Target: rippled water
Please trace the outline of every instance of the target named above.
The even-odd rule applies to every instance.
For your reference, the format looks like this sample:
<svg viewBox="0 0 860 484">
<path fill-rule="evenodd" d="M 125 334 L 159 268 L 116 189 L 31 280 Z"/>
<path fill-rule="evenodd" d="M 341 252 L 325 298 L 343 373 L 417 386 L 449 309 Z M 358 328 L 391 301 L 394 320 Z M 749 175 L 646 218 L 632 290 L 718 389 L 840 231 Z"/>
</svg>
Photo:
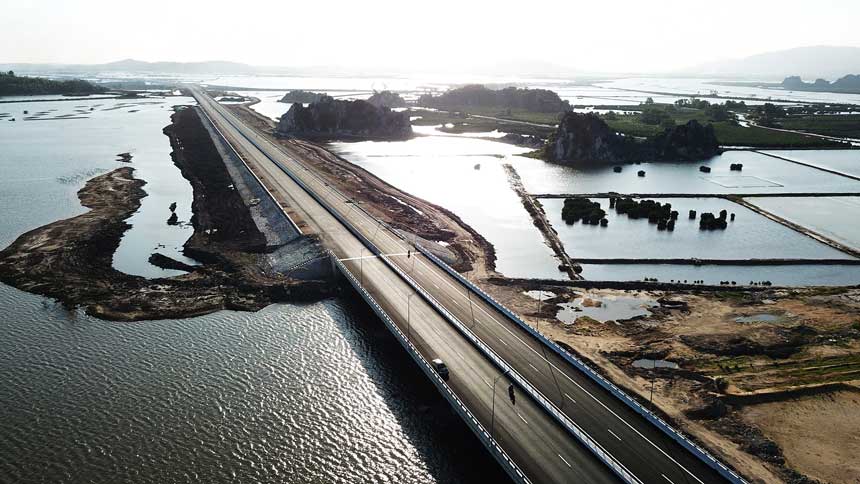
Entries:
<svg viewBox="0 0 860 484">
<path fill-rule="evenodd" d="M 106 322 L 64 309 L 51 300 L 0 285 L 0 483 L 170 482 L 281 482 L 310 483 L 401 482 L 505 482 L 505 475 L 375 316 L 350 291 L 342 297 L 308 305 L 273 305 L 257 313 L 221 312 L 189 319 L 126 323 Z M 28 229 L 83 212 L 75 193 L 92 174 L 116 168 L 115 153 L 132 150 L 141 169 L 170 147 L 161 130 L 169 121 L 168 108 L 158 111 L 114 109 L 82 120 L 31 121 L 0 129 L 0 245 L 4 246 Z M 146 189 L 151 193 L 184 182 L 175 166 L 160 172 L 155 164 Z M 161 240 L 163 232 L 132 229 L 127 235 L 139 233 L 147 248 Z M 167 215 L 166 205 L 158 203 L 154 213 Z"/>
<path fill-rule="evenodd" d="M 48 300 L 0 285 L 0 411 L 4 428 L 0 446 L 0 481 L 17 483 L 146 482 L 322 482 L 470 482 L 487 475 L 491 482 L 504 481 L 501 471 L 378 320 L 365 307 L 346 300 L 331 300 L 309 305 L 273 305 L 258 313 L 223 312 L 190 319 L 125 324 L 95 320 L 79 313 L 69 313 Z"/>
</svg>

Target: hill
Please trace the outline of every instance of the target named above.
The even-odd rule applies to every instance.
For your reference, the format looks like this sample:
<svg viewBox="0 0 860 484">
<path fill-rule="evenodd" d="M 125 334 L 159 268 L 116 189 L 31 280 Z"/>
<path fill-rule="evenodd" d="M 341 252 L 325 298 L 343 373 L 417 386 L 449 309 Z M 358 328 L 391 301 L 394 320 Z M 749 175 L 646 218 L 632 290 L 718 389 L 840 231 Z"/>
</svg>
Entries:
<svg viewBox="0 0 860 484">
<path fill-rule="evenodd" d="M 814 79 L 819 78 L 827 78 L 834 79 L 851 72 L 860 72 L 860 47 L 822 46 L 809 46 L 764 53 L 744 58 L 707 63 L 686 69 L 676 74 L 728 77 L 752 78 L 776 80 L 795 75 Z"/>
<path fill-rule="evenodd" d="M 0 96 L 23 95 L 66 94 L 72 95 L 77 94 L 91 94 L 104 92 L 107 90 L 102 87 L 83 80 L 69 80 L 59 81 L 37 77 L 16 76 L 12 70 L 4 73 L 0 72 Z"/>
</svg>

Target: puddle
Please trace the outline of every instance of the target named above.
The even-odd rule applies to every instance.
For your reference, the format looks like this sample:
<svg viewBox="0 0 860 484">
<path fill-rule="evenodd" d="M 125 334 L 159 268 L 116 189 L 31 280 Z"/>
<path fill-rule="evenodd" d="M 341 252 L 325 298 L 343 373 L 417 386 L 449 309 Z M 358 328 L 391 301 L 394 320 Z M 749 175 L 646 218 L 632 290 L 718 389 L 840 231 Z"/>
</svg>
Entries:
<svg viewBox="0 0 860 484">
<path fill-rule="evenodd" d="M 651 315 L 650 309 L 658 305 L 656 300 L 622 296 L 607 296 L 599 297 L 576 298 L 572 302 L 559 304 L 562 308 L 555 317 L 565 323 L 574 323 L 580 316 L 586 316 L 602 322 L 622 320 Z"/>
<path fill-rule="evenodd" d="M 752 315 L 739 317 L 735 318 L 735 322 L 742 323 L 770 322 L 778 322 L 782 320 L 784 316 L 770 313 L 761 313 Z"/>
<path fill-rule="evenodd" d="M 558 295 L 550 291 L 530 290 L 532 291 L 524 291 L 523 294 L 531 298 L 539 301 L 541 300 L 545 301 L 554 298 Z"/>
<path fill-rule="evenodd" d="M 680 368 L 677 363 L 665 360 L 639 359 L 633 362 L 632 365 L 637 368 L 645 368 L 649 369 L 656 368 L 663 368 L 678 369 Z"/>
</svg>

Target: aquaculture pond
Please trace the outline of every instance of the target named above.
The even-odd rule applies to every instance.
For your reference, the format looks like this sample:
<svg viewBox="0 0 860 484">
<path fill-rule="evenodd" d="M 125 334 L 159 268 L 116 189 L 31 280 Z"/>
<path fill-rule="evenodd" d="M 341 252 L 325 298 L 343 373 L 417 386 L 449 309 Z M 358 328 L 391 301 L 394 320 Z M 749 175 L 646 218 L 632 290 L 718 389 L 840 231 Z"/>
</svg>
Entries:
<svg viewBox="0 0 860 484">
<path fill-rule="evenodd" d="M 843 173 L 855 176 L 860 178 L 860 150 L 769 150 L 765 152 L 781 157 L 802 162 Z"/>
<path fill-rule="evenodd" d="M 804 235 L 731 201 L 719 198 L 682 198 L 648 199 L 663 203 L 669 203 L 679 214 L 674 231 L 660 230 L 646 219 L 632 219 L 609 208 L 609 198 L 594 199 L 606 212 L 608 227 L 589 225 L 579 222 L 569 225 L 560 218 L 564 199 L 541 199 L 547 217 L 559 235 L 569 256 L 574 259 L 581 258 L 677 259 L 682 258 L 717 259 L 785 258 L 794 259 L 853 259 L 853 257 Z M 699 223 L 701 214 L 708 212 L 718 216 L 721 210 L 726 210 L 728 219 L 735 213 L 735 221 L 729 221 L 725 230 L 700 230 Z M 688 216 L 689 210 L 695 210 L 698 218 L 691 220 Z"/>
<path fill-rule="evenodd" d="M 574 167 L 550 163 L 526 157 L 512 157 L 512 163 L 519 173 L 527 190 L 531 193 L 603 193 L 612 191 L 622 193 L 732 194 L 822 192 L 822 193 L 849 192 L 860 193 L 860 181 L 847 178 L 750 151 L 728 151 L 710 159 L 697 162 L 660 162 L 623 165 L 622 173 L 615 173 L 612 165 L 588 167 Z M 743 171 L 731 171 L 730 164 L 743 163 Z M 712 170 L 708 173 L 700 172 L 700 166 L 707 166 Z M 637 176 L 640 169 L 645 171 L 645 177 Z"/>
<path fill-rule="evenodd" d="M 662 282 L 703 280 L 705 284 L 719 285 L 721 281 L 734 281 L 740 284 L 748 284 L 752 282 L 771 281 L 774 285 L 791 286 L 819 285 L 826 286 L 860 284 L 860 266 L 852 265 L 793 265 L 771 266 L 736 266 L 706 265 L 702 266 L 669 264 L 583 264 L 583 275 L 586 279 L 616 281 L 640 281 L 646 278 L 655 278 Z"/>
<path fill-rule="evenodd" d="M 753 197 L 744 199 L 768 212 L 805 227 L 819 234 L 853 248 L 860 250 L 860 197 L 854 196 L 842 196 L 838 197 Z"/>
</svg>

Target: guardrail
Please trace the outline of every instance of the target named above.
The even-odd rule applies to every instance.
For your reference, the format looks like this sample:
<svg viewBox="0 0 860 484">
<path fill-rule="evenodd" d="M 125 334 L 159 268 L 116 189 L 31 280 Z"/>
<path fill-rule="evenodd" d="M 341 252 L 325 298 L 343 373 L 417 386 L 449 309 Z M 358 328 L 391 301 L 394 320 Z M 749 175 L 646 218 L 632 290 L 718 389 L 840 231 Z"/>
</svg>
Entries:
<svg viewBox="0 0 860 484">
<path fill-rule="evenodd" d="M 700 460 L 731 482 L 737 484 L 748 484 L 745 480 L 735 472 L 645 407 L 610 381 L 595 371 L 580 359 L 566 351 L 553 341 L 540 334 L 523 321 L 518 316 L 481 289 L 469 281 L 446 263 L 419 244 L 411 242 L 398 231 L 394 230 L 385 222 L 378 219 L 359 205 L 354 205 L 369 218 L 387 229 L 397 237 L 413 246 L 430 260 L 511 320 L 533 336 L 541 343 L 546 345 L 561 357 L 646 419 Z M 279 146 L 269 143 L 275 148 L 304 167 L 304 164 L 287 153 Z M 375 256 L 380 254 L 377 248 L 364 237 L 358 234 L 359 239 L 373 247 Z M 302 182 L 297 182 L 316 199 L 312 192 Z M 351 224 L 343 222 L 339 216 L 334 215 L 353 232 Z M 274 162 L 283 170 L 287 170 L 279 163 L 270 157 L 268 158 Z M 321 181 L 318 175 L 305 167 L 307 171 Z M 330 187 L 346 199 L 348 198 L 333 187 Z M 248 139 L 259 149 L 255 141 Z M 320 203 L 330 211 L 327 204 Z M 291 178 L 296 179 L 287 171 Z"/>
<path fill-rule="evenodd" d="M 568 352 L 523 321 L 515 314 L 488 294 L 468 280 L 431 252 L 417 243 L 416 248 L 429 259 L 469 289 L 474 291 L 486 302 L 517 324 L 540 342 L 548 346 L 566 361 L 584 373 L 602 387 L 618 398 L 690 452 L 731 482 L 738 484 L 746 484 L 745 480 L 710 454 L 652 412 L 644 407 L 636 400 L 590 367 L 577 357 Z"/>
<path fill-rule="evenodd" d="M 468 426 L 501 465 L 512 479 L 518 483 L 528 484 L 530 481 L 516 464 L 450 387 L 441 377 L 415 346 L 365 288 L 360 283 L 344 263 L 337 258 L 331 251 L 326 251 L 350 283 L 380 318 L 425 374 Z"/>
<path fill-rule="evenodd" d="M 335 210 L 300 178 L 294 174 L 280 162 L 272 157 L 259 146 L 256 141 L 243 134 L 244 137 L 306 192 L 312 198 L 347 229 L 350 233 L 361 241 L 374 255 L 378 256 L 388 267 L 396 272 L 438 312 L 500 369 L 510 372 L 512 380 L 531 397 L 553 418 L 621 479 L 626 483 L 639 484 L 642 482 L 637 478 L 565 414 L 559 411 L 554 404 L 502 359 L 488 346 L 463 325 L 459 320 L 410 277 L 385 257 L 376 245 L 357 230 L 348 220 Z M 374 218 L 362 209 L 360 210 L 377 223 L 391 230 L 387 224 Z M 282 151 L 282 153 L 298 164 L 305 166 L 290 155 Z M 226 121 L 242 132 L 229 118 L 225 117 Z M 399 238 L 403 238 L 395 231 Z"/>
</svg>

